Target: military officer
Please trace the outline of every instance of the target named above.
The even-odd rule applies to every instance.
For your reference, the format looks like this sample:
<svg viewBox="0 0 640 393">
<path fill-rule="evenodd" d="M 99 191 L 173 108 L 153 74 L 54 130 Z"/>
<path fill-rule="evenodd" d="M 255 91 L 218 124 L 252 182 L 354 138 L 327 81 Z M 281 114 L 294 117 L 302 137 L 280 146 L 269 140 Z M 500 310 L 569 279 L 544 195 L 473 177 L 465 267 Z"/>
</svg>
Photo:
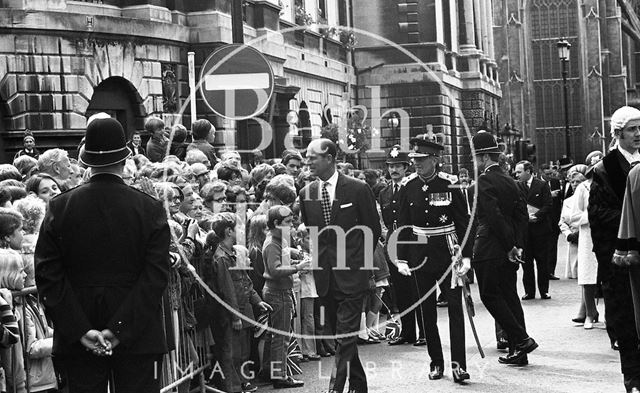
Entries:
<svg viewBox="0 0 640 393">
<path fill-rule="evenodd" d="M 406 152 L 401 152 L 400 145 L 394 145 L 389 152 L 386 161 L 386 167 L 392 182 L 380 191 L 378 199 L 385 228 L 387 241 L 392 232 L 397 229 L 397 219 L 399 210 L 398 199 L 399 192 L 409 166 L 409 159 Z M 400 274 L 394 264 L 388 261 L 391 278 L 391 290 L 392 298 L 398 311 L 402 313 L 418 301 L 417 291 L 412 283 L 412 278 Z M 402 326 L 402 331 L 399 337 L 389 341 L 389 345 L 400 345 L 406 343 L 414 343 L 415 346 L 425 345 L 423 322 L 419 307 L 401 316 Z M 416 334 L 416 314 L 419 322 L 419 335 Z"/>
<path fill-rule="evenodd" d="M 467 209 L 465 200 L 459 188 L 453 185 L 457 179 L 440 170 L 441 151 L 445 148 L 437 140 L 437 136 L 431 130 L 412 139 L 413 151 L 408 155 L 414 162 L 416 173 L 404 180 L 404 186 L 400 190 L 399 200 L 400 208 L 398 218 L 399 238 L 404 241 L 414 241 L 410 244 L 398 243 L 398 269 L 403 272 L 405 268 L 400 266 L 404 260 L 413 271 L 412 275 L 420 298 L 426 297 L 422 304 L 423 323 L 425 328 L 428 352 L 431 359 L 429 379 L 434 380 L 442 378 L 444 370 L 444 358 L 437 323 L 436 294 L 435 289 L 440 279 L 444 283 L 443 287 L 448 306 L 452 367 L 454 381 L 459 383 L 470 378 L 466 370 L 465 337 L 464 318 L 462 304 L 461 288 L 456 285 L 452 290 L 451 271 L 447 271 L 452 262 L 452 255 L 457 254 L 458 239 L 463 239 L 468 225 Z M 466 246 L 461 255 L 470 257 L 470 248 Z M 467 258 L 467 272 L 470 263 Z"/>
</svg>

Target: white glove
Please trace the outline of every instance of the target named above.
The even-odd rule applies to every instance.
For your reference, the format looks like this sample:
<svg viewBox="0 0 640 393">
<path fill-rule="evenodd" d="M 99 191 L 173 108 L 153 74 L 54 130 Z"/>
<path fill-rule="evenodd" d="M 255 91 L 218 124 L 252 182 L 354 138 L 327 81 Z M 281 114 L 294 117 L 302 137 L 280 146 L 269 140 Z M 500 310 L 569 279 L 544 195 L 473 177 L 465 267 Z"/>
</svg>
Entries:
<svg viewBox="0 0 640 393">
<path fill-rule="evenodd" d="M 396 260 L 396 265 L 399 273 L 405 276 L 411 276 L 411 271 L 406 260 Z"/>
<path fill-rule="evenodd" d="M 461 263 L 461 264 L 457 269 L 457 275 L 460 277 L 466 275 L 471 268 L 471 262 L 470 258 L 462 258 Z"/>
</svg>

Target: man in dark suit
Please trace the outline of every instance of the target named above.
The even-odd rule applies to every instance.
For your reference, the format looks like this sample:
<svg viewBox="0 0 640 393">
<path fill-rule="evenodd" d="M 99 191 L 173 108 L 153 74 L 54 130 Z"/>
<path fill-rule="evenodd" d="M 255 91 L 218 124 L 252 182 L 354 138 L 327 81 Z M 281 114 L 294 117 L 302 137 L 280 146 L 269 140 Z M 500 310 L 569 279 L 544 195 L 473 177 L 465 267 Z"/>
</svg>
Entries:
<svg viewBox="0 0 640 393">
<path fill-rule="evenodd" d="M 556 280 L 560 279 L 555 275 L 558 253 L 557 249 L 560 230 L 558 223 L 560 219 L 563 201 L 562 198 L 562 185 L 560 181 L 557 177 L 557 173 L 547 164 L 540 165 L 540 179 L 546 182 L 550 189 L 552 200 L 552 207 L 550 215 L 550 218 L 552 230 L 552 238 L 549 244 L 549 280 Z"/>
<path fill-rule="evenodd" d="M 551 240 L 552 227 L 550 218 L 552 207 L 552 200 L 549 186 L 543 181 L 534 177 L 532 164 L 528 161 L 520 161 L 514 169 L 519 181 L 518 185 L 526 201 L 529 210 L 528 235 L 524 253 L 523 282 L 525 294 L 521 299 L 526 300 L 534 299 L 536 294 L 534 259 L 536 263 L 538 288 L 542 299 L 550 299 L 549 293 L 549 254 L 548 245 Z"/>
<path fill-rule="evenodd" d="M 53 355 L 59 369 L 66 377 L 69 392 L 95 393 L 107 391 L 107 383 L 111 379 L 111 390 L 120 393 L 160 392 L 158 372 L 161 368 L 162 355 L 167 349 L 161 301 L 169 276 L 169 250 L 170 232 L 162 203 L 126 185 L 121 178 L 125 160 L 130 156 L 122 127 L 114 118 L 94 119 L 87 128 L 85 147 L 79 161 L 92 168 L 92 176 L 89 182 L 53 198 L 41 228 L 35 252 L 35 274 L 39 295 L 54 326 Z"/>
<path fill-rule="evenodd" d="M 513 179 L 499 167 L 500 150 L 494 137 L 487 132 L 479 132 L 472 140 L 475 150 L 475 161 L 481 174 L 477 181 L 477 218 L 478 224 L 473 252 L 473 264 L 482 301 L 492 316 L 507 333 L 509 341 L 509 355 L 499 358 L 499 363 L 523 366 L 528 364 L 527 354 L 536 349 L 538 345 L 526 332 L 524 314 L 517 292 L 517 275 L 518 263 L 526 235 L 527 214 L 526 205 Z"/>
<path fill-rule="evenodd" d="M 368 391 L 365 371 L 359 358 L 356 344 L 364 298 L 369 288 L 369 282 L 372 276 L 374 247 L 381 234 L 380 221 L 372 191 L 365 183 L 337 172 L 336 167 L 337 146 L 329 139 L 316 139 L 309 144 L 306 155 L 311 173 L 320 179 L 303 187 L 299 195 L 302 220 L 310 231 L 314 251 L 317 255 L 318 266 L 314 273 L 315 282 L 320 301 L 325 310 L 325 319 L 335 331 L 338 343 L 330 383 L 330 392 L 342 392 L 349 377 L 349 392 L 364 393 Z"/>
<path fill-rule="evenodd" d="M 425 333 L 422 321 L 421 306 L 411 311 L 405 312 L 418 301 L 417 289 L 413 283 L 414 278 L 405 276 L 399 273 L 395 264 L 388 260 L 389 269 L 391 276 L 391 292 L 397 308 L 400 313 L 407 312 L 401 317 L 402 325 L 401 335 L 394 339 L 389 341 L 389 346 L 401 345 L 405 343 L 412 343 L 416 346 L 426 345 Z M 398 227 L 397 219 L 400 209 L 398 196 L 409 165 L 409 159 L 406 152 L 401 152 L 400 145 L 394 145 L 389 153 L 386 162 L 387 170 L 391 179 L 391 183 L 381 190 L 378 196 L 383 222 L 386 230 L 386 245 L 390 236 Z M 419 324 L 419 335 L 416 334 L 416 316 Z"/>
</svg>

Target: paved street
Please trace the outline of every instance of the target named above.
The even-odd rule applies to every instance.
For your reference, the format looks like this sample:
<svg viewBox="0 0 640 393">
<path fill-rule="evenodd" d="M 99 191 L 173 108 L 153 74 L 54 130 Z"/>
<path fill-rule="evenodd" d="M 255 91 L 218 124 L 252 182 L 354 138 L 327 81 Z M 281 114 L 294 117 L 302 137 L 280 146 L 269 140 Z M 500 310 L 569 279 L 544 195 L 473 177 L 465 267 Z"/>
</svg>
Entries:
<svg viewBox="0 0 640 393">
<path fill-rule="evenodd" d="M 624 392 L 620 370 L 618 353 L 612 350 L 603 324 L 599 323 L 599 328 L 587 331 L 571 322 L 577 311 L 580 295 L 580 288 L 575 280 L 551 281 L 550 300 L 536 300 L 524 302 L 525 316 L 529 333 L 538 341 L 540 347 L 529 356 L 530 365 L 524 369 L 498 364 L 497 359 L 502 353 L 495 348 L 493 320 L 479 300 L 476 284 L 472 286 L 477 311 L 476 322 L 479 336 L 487 356 L 483 360 L 476 349 L 471 331 L 467 327 L 467 339 L 468 369 L 473 379 L 464 387 L 453 383 L 450 368 L 445 371 L 445 379 L 438 381 L 429 381 L 427 377 L 429 360 L 426 347 L 417 348 L 409 345 L 390 347 L 385 343 L 359 347 L 361 359 L 369 364 L 369 391 L 373 393 L 386 392 L 455 392 L 459 391 L 480 392 L 576 392 Z M 319 363 L 303 363 L 305 387 L 290 392 L 317 393 L 326 389 L 333 358 L 328 358 Z M 449 342 L 446 309 L 440 309 L 439 327 L 444 348 L 446 363 L 449 356 Z M 605 314 L 601 299 L 598 307 L 601 317 Z M 558 266 L 557 275 L 561 276 L 565 266 Z M 259 391 L 269 391 L 270 387 L 261 387 Z M 519 291 L 522 295 L 522 286 Z"/>
</svg>

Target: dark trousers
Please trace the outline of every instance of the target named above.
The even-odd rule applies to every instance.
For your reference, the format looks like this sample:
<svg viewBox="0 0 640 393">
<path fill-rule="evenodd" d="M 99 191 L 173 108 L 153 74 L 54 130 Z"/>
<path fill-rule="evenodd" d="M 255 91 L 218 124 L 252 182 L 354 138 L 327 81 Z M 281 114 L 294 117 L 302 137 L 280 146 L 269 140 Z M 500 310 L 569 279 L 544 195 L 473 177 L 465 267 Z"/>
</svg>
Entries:
<svg viewBox="0 0 640 393">
<path fill-rule="evenodd" d="M 523 283 L 526 295 L 535 296 L 536 292 L 536 285 L 534 262 L 537 269 L 537 281 L 540 294 L 547 294 L 549 289 L 549 264 L 548 260 L 549 254 L 548 244 L 550 240 L 550 235 L 545 236 L 529 236 L 524 254 L 523 275 Z"/>
<path fill-rule="evenodd" d="M 607 326 L 611 328 L 618 342 L 622 373 L 623 373 L 626 387 L 636 387 L 640 388 L 640 351 L 638 347 L 640 344 L 635 326 L 635 316 L 628 268 L 613 266 L 611 267 L 612 273 L 610 279 L 602 284 L 605 306 L 605 318 L 607 322 Z"/>
<path fill-rule="evenodd" d="M 551 239 L 549 242 L 548 253 L 549 251 L 548 258 L 548 271 L 549 275 L 555 275 L 556 265 L 557 267 L 558 251 L 558 238 L 560 234 L 559 226 L 555 225 L 552 231 L 551 235 Z M 559 222 L 559 219 L 554 222 Z"/>
<path fill-rule="evenodd" d="M 162 370 L 162 356 L 157 354 L 151 355 L 127 355 L 115 354 L 111 356 L 100 357 L 87 352 L 66 356 L 54 356 L 56 368 L 67 382 L 66 392 L 73 393 L 107 393 L 107 385 L 111 385 L 110 391 L 114 393 L 158 393 L 160 389 L 160 378 Z"/>
<path fill-rule="evenodd" d="M 341 292 L 331 285 L 327 295 L 319 298 L 325 314 L 325 321 L 338 336 L 337 340 L 335 359 L 330 381 L 330 390 L 342 392 L 349 377 L 349 390 L 358 393 L 367 393 L 368 389 L 365 371 L 359 358 L 358 353 L 356 332 L 360 329 L 361 314 L 363 307 L 366 291 L 348 295 Z"/>
<path fill-rule="evenodd" d="M 422 308 L 423 325 L 425 329 L 428 353 L 431 359 L 431 367 L 437 366 L 444 367 L 444 360 L 440 336 L 437 325 L 436 287 L 444 272 L 427 272 L 422 269 L 416 272 L 418 291 L 420 299 L 431 290 L 430 294 L 418 308 Z M 464 319 L 462 304 L 462 291 L 461 286 L 451 290 L 451 272 L 443 280 L 441 286 L 443 299 L 448 302 L 449 326 L 452 367 L 466 369 L 465 332 Z"/>
<path fill-rule="evenodd" d="M 318 299 L 314 303 L 314 318 L 315 332 L 316 336 L 330 336 L 336 333 L 331 328 L 326 322 L 323 325 L 324 317 L 321 317 L 322 310 L 321 303 Z M 319 337 L 316 341 L 316 350 L 318 353 L 329 352 L 335 352 L 335 340 L 333 339 L 326 338 L 320 339 Z"/>
<path fill-rule="evenodd" d="M 219 386 L 224 390 L 231 392 L 240 391 L 242 382 L 236 366 L 238 361 L 234 362 L 234 332 L 232 328 L 231 323 L 228 317 L 221 317 L 216 319 L 213 331 L 213 337 L 215 342 L 214 351 L 215 357 L 218 363 L 217 368 L 214 364 L 214 371 L 211 376 L 219 382 Z"/>
<path fill-rule="evenodd" d="M 526 330 L 523 310 L 517 292 L 517 265 L 508 261 L 498 260 L 488 260 L 473 263 L 475 271 L 481 299 L 483 303 L 495 320 L 507 334 L 511 347 L 528 337 Z"/>
<path fill-rule="evenodd" d="M 397 306 L 400 313 L 404 313 L 409 308 L 415 304 L 419 298 L 414 276 L 405 276 L 399 273 L 395 265 L 390 264 L 390 268 L 391 280 Z M 425 332 L 421 308 L 418 307 L 413 310 L 404 314 L 401 318 L 402 330 L 401 335 L 410 342 L 415 341 L 418 336 L 416 333 L 416 318 L 417 318 L 420 332 L 419 333 L 420 338 L 424 338 Z"/>
</svg>

